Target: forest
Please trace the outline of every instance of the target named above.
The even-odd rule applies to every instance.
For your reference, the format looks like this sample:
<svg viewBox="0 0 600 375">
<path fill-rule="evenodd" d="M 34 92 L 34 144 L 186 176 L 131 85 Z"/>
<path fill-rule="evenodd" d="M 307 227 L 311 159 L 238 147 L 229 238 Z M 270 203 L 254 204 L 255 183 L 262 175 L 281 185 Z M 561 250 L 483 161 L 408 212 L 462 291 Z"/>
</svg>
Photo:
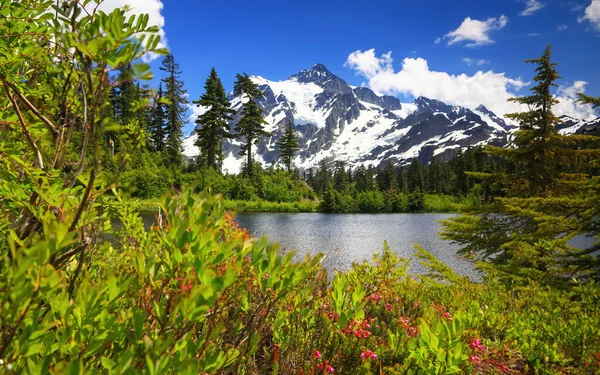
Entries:
<svg viewBox="0 0 600 375">
<path fill-rule="evenodd" d="M 262 94 L 245 73 L 237 76 L 234 90 L 248 97 L 233 135 L 226 125 L 232 112 L 215 70 L 210 73 L 200 104 L 211 108 L 198 119 L 200 158 L 186 161 L 181 152 L 182 127 L 187 99 L 174 56 L 159 46 L 158 28 L 149 25 L 148 15 L 126 17 L 123 8 L 103 13 L 90 1 L 0 0 L 0 313 L 0 373 L 15 374 L 463 374 L 596 374 L 600 372 L 600 176 L 600 137 L 585 135 L 560 135 L 554 127 L 560 121 L 551 110 L 557 101 L 552 92 L 559 74 L 549 45 L 538 58 L 524 61 L 533 72 L 528 95 L 511 99 L 528 110 L 507 115 L 520 124 L 509 147 L 490 146 L 465 150 L 446 163 L 435 159 L 425 167 L 416 159 L 403 166 L 389 164 L 380 170 L 327 163 L 303 174 L 293 171 L 291 160 L 298 147 L 291 129 L 280 141 L 281 166 L 264 167 L 253 162 L 254 142 L 264 136 L 264 120 L 255 99 Z M 392 212 L 421 211 L 445 205 L 463 213 L 444 221 L 442 237 L 460 244 L 462 253 L 484 274 L 478 282 L 459 275 L 417 244 L 415 257 L 430 271 L 416 277 L 408 272 L 408 263 L 382 241 L 381 252 L 343 272 L 328 272 L 321 264 L 324 254 L 298 261 L 264 238 L 258 239 L 238 227 L 230 209 L 245 202 L 263 202 L 263 209 L 320 210 L 327 212 Z M 240 176 L 221 174 L 223 139 L 238 136 L 247 161 Z M 145 228 L 140 213 L 139 198 L 154 198 L 161 212 L 152 228 Z M 150 53 L 164 56 L 161 67 L 162 83 L 155 91 L 142 84 L 155 76 L 143 57 Z M 572 246 L 569 240 L 582 235 L 593 237 L 592 246 L 582 249 Z M 580 101 L 600 108 L 600 99 L 580 94 Z"/>
</svg>

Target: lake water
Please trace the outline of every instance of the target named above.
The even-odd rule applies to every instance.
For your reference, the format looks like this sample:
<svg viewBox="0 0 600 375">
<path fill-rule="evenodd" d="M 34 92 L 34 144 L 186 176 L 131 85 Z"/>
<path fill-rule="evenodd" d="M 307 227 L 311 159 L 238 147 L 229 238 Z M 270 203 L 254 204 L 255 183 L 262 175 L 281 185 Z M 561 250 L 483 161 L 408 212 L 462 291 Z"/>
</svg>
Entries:
<svg viewBox="0 0 600 375">
<path fill-rule="evenodd" d="M 460 274 L 468 276 L 472 279 L 478 279 L 479 275 L 472 262 L 457 254 L 459 247 L 438 237 L 442 226 L 436 221 L 451 218 L 452 214 L 333 214 L 311 213 L 239 213 L 236 217 L 240 227 L 247 229 L 251 234 L 258 237 L 267 236 L 271 242 L 278 242 L 283 250 L 295 250 L 299 259 L 307 253 L 312 254 L 324 253 L 326 257 L 323 262 L 324 267 L 330 270 L 348 270 L 353 263 L 371 259 L 372 255 L 383 250 L 383 241 L 402 258 L 410 258 L 415 252 L 414 246 L 416 242 Z M 411 273 L 421 273 L 426 271 L 417 261 L 411 260 Z"/>
<path fill-rule="evenodd" d="M 438 234 L 441 230 L 441 224 L 437 221 L 451 218 L 453 214 L 334 214 L 312 213 L 237 213 L 236 218 L 240 227 L 246 229 L 255 237 L 267 236 L 270 242 L 279 243 L 283 251 L 296 251 L 298 260 L 308 253 L 314 255 L 321 253 L 326 255 L 322 265 L 329 270 L 348 270 L 353 263 L 371 259 L 374 254 L 383 251 L 383 242 L 387 241 L 389 247 L 401 257 L 410 259 L 415 252 L 414 245 L 418 244 L 460 274 L 467 276 L 474 280 L 480 279 L 481 274 L 475 270 L 473 262 L 458 254 L 459 246 L 441 239 Z M 570 242 L 573 247 L 586 248 L 592 244 L 592 237 L 579 236 Z M 425 267 L 421 266 L 416 259 L 411 259 L 409 273 L 414 274 L 426 272 Z M 155 222 L 155 213 L 141 213 L 147 229 Z"/>
</svg>

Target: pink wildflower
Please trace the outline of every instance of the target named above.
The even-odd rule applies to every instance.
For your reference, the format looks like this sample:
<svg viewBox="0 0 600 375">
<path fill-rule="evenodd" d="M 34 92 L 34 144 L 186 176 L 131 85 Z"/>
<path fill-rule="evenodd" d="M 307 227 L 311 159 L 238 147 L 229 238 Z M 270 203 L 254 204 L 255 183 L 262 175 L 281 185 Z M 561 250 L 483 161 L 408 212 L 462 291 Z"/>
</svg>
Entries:
<svg viewBox="0 0 600 375">
<path fill-rule="evenodd" d="M 321 359 L 322 357 L 321 353 L 317 350 L 315 350 L 314 353 L 314 358 L 317 359 Z"/>
</svg>

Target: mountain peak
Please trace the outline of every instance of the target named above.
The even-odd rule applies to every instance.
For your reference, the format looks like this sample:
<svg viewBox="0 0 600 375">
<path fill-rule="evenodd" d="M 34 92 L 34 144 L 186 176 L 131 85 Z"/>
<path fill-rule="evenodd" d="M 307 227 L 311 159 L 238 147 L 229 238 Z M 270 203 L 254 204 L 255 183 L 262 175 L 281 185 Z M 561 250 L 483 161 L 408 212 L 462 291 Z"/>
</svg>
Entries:
<svg viewBox="0 0 600 375">
<path fill-rule="evenodd" d="M 321 87 L 326 90 L 337 93 L 346 94 L 351 93 L 352 90 L 345 81 L 330 72 L 323 64 L 317 63 L 310 69 L 305 69 L 290 77 L 289 79 L 301 83 L 313 83 Z"/>
<path fill-rule="evenodd" d="M 319 72 L 330 73 L 326 67 L 325 65 L 318 63 L 314 65 L 311 70 L 314 71 Z"/>
<path fill-rule="evenodd" d="M 475 110 L 487 115 L 494 116 L 496 116 L 495 113 L 494 113 L 482 104 L 480 104 Z"/>
</svg>

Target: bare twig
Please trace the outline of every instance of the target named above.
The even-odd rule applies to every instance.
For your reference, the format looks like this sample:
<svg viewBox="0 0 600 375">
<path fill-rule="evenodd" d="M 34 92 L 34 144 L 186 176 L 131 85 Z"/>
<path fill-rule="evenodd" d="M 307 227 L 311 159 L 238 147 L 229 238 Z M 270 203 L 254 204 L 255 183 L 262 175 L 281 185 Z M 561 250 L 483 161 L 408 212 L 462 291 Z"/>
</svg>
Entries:
<svg viewBox="0 0 600 375">
<path fill-rule="evenodd" d="M 30 145 L 34 151 L 36 155 L 38 164 L 41 169 L 44 169 L 44 165 L 41 153 L 35 142 L 32 138 L 27 128 L 27 126 L 20 110 L 17 103 L 10 92 L 7 83 L 4 78 L 4 88 L 7 95 L 13 107 L 16 112 L 20 122 L 22 129 L 23 133 L 26 137 Z"/>
<path fill-rule="evenodd" d="M 48 119 L 40 113 L 38 109 L 25 97 L 15 85 L 6 81 L 6 77 L 1 77 L 5 85 L 9 87 L 15 93 L 19 99 L 25 103 L 26 107 L 32 112 L 43 122 L 44 122 L 54 137 L 58 136 L 59 134 L 58 130 L 54 124 Z"/>
</svg>

